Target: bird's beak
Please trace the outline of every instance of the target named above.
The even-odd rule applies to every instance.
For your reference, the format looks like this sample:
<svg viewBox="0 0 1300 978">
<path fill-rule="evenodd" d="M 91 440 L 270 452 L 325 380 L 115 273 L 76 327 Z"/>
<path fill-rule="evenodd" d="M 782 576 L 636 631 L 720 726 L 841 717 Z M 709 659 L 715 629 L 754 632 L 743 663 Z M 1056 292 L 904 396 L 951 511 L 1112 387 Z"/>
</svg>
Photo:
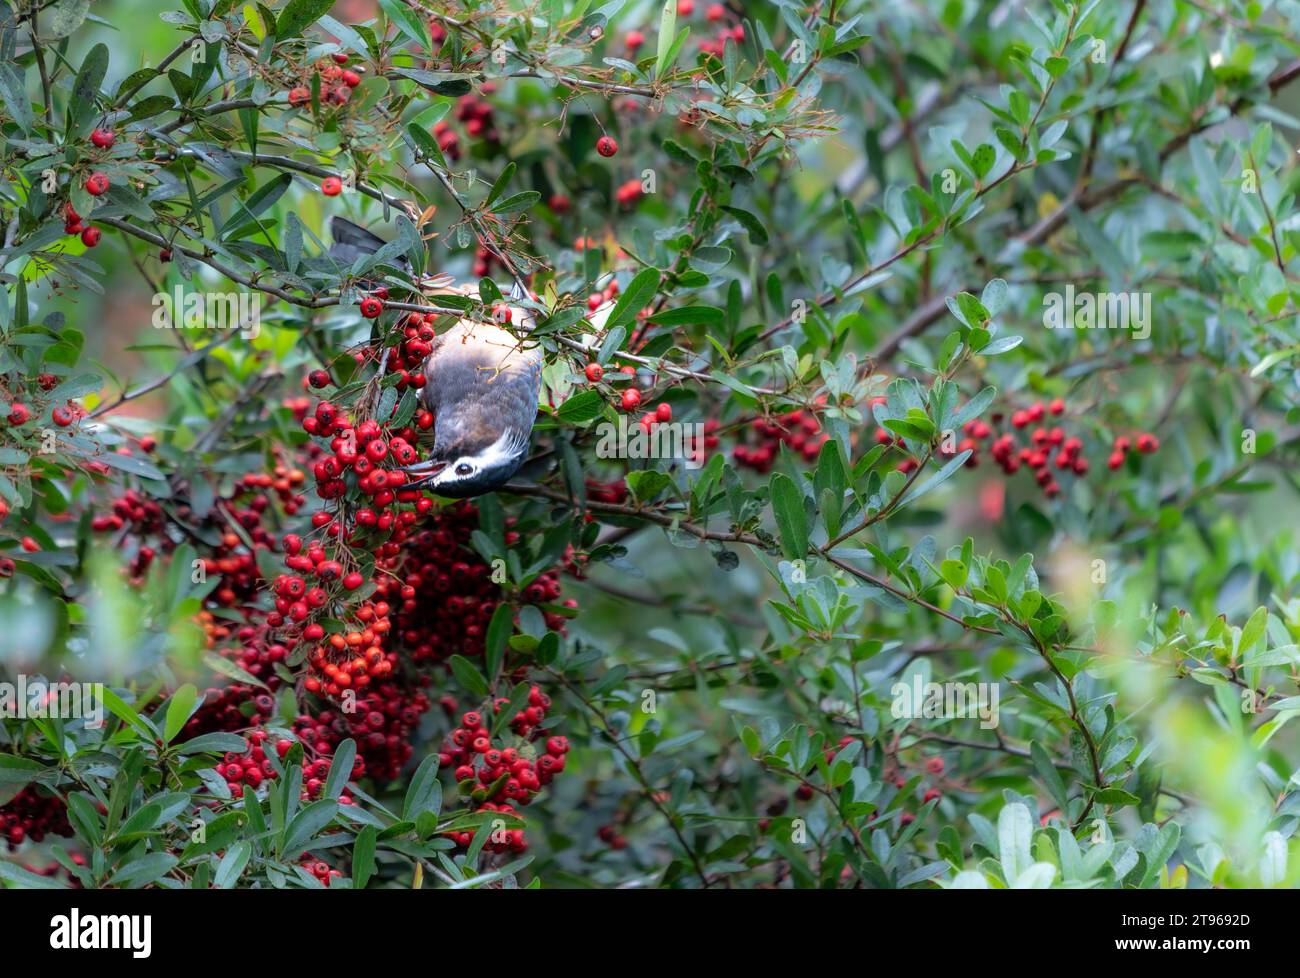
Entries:
<svg viewBox="0 0 1300 978">
<path fill-rule="evenodd" d="M 405 490 L 423 488 L 431 484 L 436 476 L 449 465 L 447 461 L 430 459 L 407 466 L 398 467 L 403 471 L 417 477 L 400 487 Z"/>
</svg>

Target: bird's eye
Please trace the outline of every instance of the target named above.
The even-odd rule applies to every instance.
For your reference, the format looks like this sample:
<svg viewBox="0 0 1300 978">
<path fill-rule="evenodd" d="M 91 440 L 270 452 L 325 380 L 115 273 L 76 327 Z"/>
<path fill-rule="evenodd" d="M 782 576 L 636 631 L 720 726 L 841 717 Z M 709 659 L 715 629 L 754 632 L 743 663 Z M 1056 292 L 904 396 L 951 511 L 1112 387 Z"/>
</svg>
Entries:
<svg viewBox="0 0 1300 978">
<path fill-rule="evenodd" d="M 467 476 L 473 473 L 473 466 L 468 463 L 460 463 L 455 468 L 455 473 L 460 476 Z"/>
</svg>

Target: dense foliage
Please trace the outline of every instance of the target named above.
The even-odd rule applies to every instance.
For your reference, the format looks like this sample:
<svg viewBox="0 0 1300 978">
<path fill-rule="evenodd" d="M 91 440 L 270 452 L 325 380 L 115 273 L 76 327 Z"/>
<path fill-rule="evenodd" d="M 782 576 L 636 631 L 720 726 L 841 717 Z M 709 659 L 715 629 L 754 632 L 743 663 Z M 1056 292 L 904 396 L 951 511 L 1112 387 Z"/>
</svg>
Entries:
<svg viewBox="0 0 1300 978">
<path fill-rule="evenodd" d="M 0 269 L 6 292 L 0 307 L 0 679 L 29 691 L 45 682 L 102 683 L 103 723 L 11 697 L 0 731 L 0 878 L 9 886 L 1175 887 L 1293 885 L 1297 879 L 1300 558 L 1295 541 L 1300 220 L 1295 205 L 1300 6 L 1290 0 L 768 3 L 379 0 L 378 5 L 183 0 L 179 9 L 83 0 L 20 0 L 0 11 Z M 404 488 L 438 420 L 422 407 L 423 364 L 439 334 L 460 319 L 500 323 L 545 357 L 531 460 L 504 489 L 465 501 Z M 391 243 L 348 264 L 329 251 L 331 217 L 346 216 Z M 629 435 L 686 430 L 683 452 L 605 451 L 600 442 L 621 421 Z"/>
</svg>

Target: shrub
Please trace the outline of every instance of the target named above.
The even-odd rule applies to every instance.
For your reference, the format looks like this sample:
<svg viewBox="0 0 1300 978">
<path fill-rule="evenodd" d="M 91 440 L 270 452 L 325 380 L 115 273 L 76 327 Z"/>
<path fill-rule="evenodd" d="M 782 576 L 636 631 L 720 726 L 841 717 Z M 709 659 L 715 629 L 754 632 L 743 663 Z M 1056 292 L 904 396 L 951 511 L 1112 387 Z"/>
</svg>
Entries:
<svg viewBox="0 0 1300 978">
<path fill-rule="evenodd" d="M 0 877 L 10 886 L 157 887 L 663 886 L 668 887 L 1195 887 L 1293 884 L 1300 569 L 1294 555 L 1297 166 L 1278 129 L 1294 131 L 1294 7 L 1217 14 L 1203 4 L 1043 3 L 1007 19 L 995 5 L 737 4 L 475 4 L 388 0 L 343 22 L 325 1 L 188 0 L 145 28 L 138 5 L 22 1 L 4 11 L 0 484 L 6 717 L 0 721 Z M 463 500 L 426 493 L 404 467 L 438 458 L 430 439 L 462 424 L 505 435 L 505 391 L 535 375 L 486 372 L 463 392 L 427 364 L 483 336 L 504 336 L 541 374 L 529 459 L 495 481 L 468 462 Z"/>
</svg>

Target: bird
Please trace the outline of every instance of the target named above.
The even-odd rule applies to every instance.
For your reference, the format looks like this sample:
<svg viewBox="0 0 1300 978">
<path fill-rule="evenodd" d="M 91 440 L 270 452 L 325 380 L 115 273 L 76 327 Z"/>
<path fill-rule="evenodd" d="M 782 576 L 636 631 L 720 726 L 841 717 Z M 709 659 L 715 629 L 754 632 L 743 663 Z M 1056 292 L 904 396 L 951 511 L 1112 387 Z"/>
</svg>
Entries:
<svg viewBox="0 0 1300 978">
<path fill-rule="evenodd" d="M 513 477 L 527 458 L 533 425 L 537 414 L 543 362 L 541 347 L 494 323 L 463 319 L 431 340 L 432 349 L 421 366 L 426 382 L 419 392 L 421 405 L 434 416 L 433 441 L 426 460 L 402 468 L 415 478 L 406 484 L 406 489 L 427 489 L 445 498 L 473 498 L 499 489 Z M 332 222 L 331 256 L 350 265 L 361 254 L 370 254 L 387 244 L 379 236 L 337 215 Z M 443 275 L 423 285 L 423 295 L 477 295 L 476 285 L 454 285 Z M 511 321 L 525 337 L 535 324 L 531 313 L 518 305 L 507 305 Z M 509 297 L 517 303 L 524 296 L 517 282 Z"/>
</svg>

